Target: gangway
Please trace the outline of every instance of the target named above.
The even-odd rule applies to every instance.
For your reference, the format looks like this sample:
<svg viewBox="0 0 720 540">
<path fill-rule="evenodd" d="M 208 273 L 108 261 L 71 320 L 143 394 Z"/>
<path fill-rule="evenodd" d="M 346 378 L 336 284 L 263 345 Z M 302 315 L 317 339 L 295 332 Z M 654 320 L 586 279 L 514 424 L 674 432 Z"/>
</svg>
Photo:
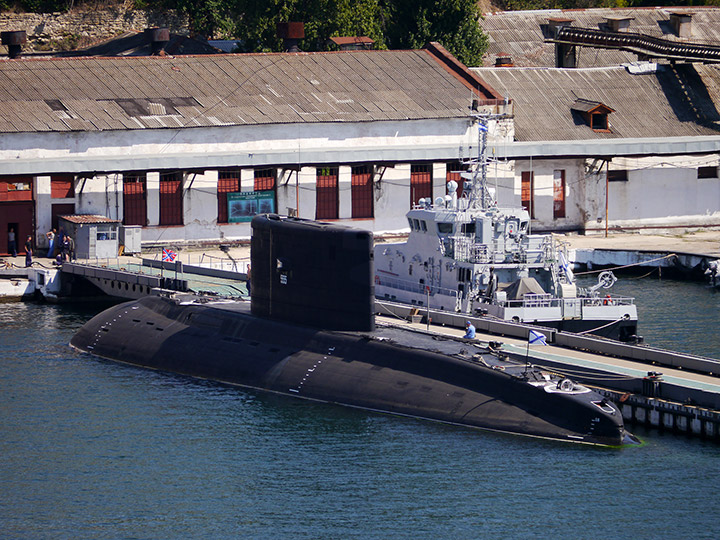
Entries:
<svg viewBox="0 0 720 540">
<path fill-rule="evenodd" d="M 720 46 L 696 43 L 685 43 L 663 39 L 638 33 L 605 31 L 596 29 L 567 26 L 557 27 L 555 37 L 545 41 L 554 43 L 579 46 L 622 50 L 636 54 L 643 59 L 662 58 L 674 61 L 712 63 L 720 63 Z"/>
</svg>

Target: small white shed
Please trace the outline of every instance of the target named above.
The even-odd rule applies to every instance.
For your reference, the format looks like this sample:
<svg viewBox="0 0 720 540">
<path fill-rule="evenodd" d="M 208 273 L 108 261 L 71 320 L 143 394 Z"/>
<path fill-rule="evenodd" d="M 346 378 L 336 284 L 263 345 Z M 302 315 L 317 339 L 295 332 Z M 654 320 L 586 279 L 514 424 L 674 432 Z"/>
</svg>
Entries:
<svg viewBox="0 0 720 540">
<path fill-rule="evenodd" d="M 112 258 L 118 256 L 119 242 L 119 229 L 122 222 L 99 215 L 70 215 L 68 216 L 59 216 L 59 233 L 68 234 L 73 238 L 75 246 L 75 258 L 81 259 L 100 258 Z"/>
</svg>

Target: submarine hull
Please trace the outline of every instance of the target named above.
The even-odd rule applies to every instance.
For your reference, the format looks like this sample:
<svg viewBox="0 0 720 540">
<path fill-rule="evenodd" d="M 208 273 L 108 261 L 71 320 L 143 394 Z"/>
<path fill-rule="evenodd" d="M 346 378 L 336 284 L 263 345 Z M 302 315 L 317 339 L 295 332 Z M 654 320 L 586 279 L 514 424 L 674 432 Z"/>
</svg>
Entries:
<svg viewBox="0 0 720 540">
<path fill-rule="evenodd" d="M 478 428 L 580 443 L 615 446 L 622 444 L 625 433 L 621 415 L 600 396 L 586 389 L 581 392 L 555 390 L 555 382 L 531 368 L 506 362 L 471 342 L 392 327 L 360 331 L 329 331 L 252 315 L 247 302 L 184 302 L 180 299 L 155 296 L 111 307 L 86 323 L 70 342 L 73 347 L 100 357 L 145 367 L 303 398 Z"/>
</svg>

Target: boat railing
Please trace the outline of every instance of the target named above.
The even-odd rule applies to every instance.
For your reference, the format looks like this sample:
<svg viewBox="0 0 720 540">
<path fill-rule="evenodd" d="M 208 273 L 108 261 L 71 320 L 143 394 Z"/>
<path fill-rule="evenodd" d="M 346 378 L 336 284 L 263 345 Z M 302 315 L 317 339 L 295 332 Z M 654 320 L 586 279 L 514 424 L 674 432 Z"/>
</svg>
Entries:
<svg viewBox="0 0 720 540">
<path fill-rule="evenodd" d="M 490 257 L 489 245 L 474 242 L 474 238 L 466 236 L 454 236 L 448 239 L 451 241 L 442 244 L 443 248 L 443 255 L 449 257 L 453 258 L 458 261 L 476 264 L 487 263 L 491 262 Z"/>
<path fill-rule="evenodd" d="M 423 284 L 414 281 L 408 280 L 376 274 L 375 281 L 375 285 L 411 292 L 421 294 L 427 294 L 429 289 L 429 293 L 433 296 L 438 294 L 454 298 L 456 298 L 458 293 L 456 290 L 452 289 Z"/>
<path fill-rule="evenodd" d="M 592 297 L 562 298 L 554 297 L 550 294 L 524 294 L 523 299 L 515 300 L 507 300 L 499 304 L 511 308 L 528 308 L 551 307 L 557 307 L 566 304 L 576 304 L 579 302 L 582 307 L 592 307 L 612 305 L 615 306 L 626 306 L 634 304 L 634 298 L 630 297 Z"/>
</svg>

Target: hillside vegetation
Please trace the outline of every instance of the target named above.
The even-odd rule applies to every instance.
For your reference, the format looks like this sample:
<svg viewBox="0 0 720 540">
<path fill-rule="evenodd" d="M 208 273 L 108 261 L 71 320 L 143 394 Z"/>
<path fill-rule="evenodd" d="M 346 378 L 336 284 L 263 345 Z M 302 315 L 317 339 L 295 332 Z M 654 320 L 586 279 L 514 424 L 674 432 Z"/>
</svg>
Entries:
<svg viewBox="0 0 720 540">
<path fill-rule="evenodd" d="M 376 48 L 407 49 L 420 48 L 430 41 L 439 42 L 466 65 L 480 65 L 489 41 L 477 24 L 482 12 L 506 10 L 551 9 L 556 8 L 569 9 L 603 7 L 638 7 L 652 3 L 635 0 L 584 0 L 578 1 L 516 0 L 386 0 L 125 0 L 12 0 L 0 0 L 0 12 L 54 13 L 72 11 L 90 12 L 120 3 L 119 17 L 129 9 L 153 13 L 177 13 L 187 20 L 187 33 L 213 39 L 241 39 L 241 52 L 277 52 L 283 50 L 283 42 L 277 35 L 277 22 L 301 21 L 305 23 L 305 38 L 298 44 L 303 51 L 327 50 L 329 38 L 337 36 L 367 36 L 374 40 Z M 673 2 L 674 5 L 698 5 L 702 2 Z M 720 0 L 705 0 L 706 4 L 720 5 Z M 66 36 L 62 39 L 74 47 Z"/>
<path fill-rule="evenodd" d="M 337 36 L 367 36 L 374 40 L 376 48 L 410 49 L 423 47 L 428 41 L 437 41 L 467 65 L 478 65 L 487 47 L 487 38 L 478 27 L 480 12 L 476 0 L 214 0 L 133 0 L 132 9 L 158 12 L 176 11 L 188 19 L 188 33 L 214 39 L 242 39 L 241 52 L 275 52 L 283 50 L 283 42 L 277 35 L 277 22 L 304 21 L 305 37 L 298 46 L 305 51 L 327 50 L 329 38 Z M 6 11 L 51 12 L 82 9 L 91 10 L 108 4 L 67 0 L 0 0 L 0 9 Z"/>
</svg>

